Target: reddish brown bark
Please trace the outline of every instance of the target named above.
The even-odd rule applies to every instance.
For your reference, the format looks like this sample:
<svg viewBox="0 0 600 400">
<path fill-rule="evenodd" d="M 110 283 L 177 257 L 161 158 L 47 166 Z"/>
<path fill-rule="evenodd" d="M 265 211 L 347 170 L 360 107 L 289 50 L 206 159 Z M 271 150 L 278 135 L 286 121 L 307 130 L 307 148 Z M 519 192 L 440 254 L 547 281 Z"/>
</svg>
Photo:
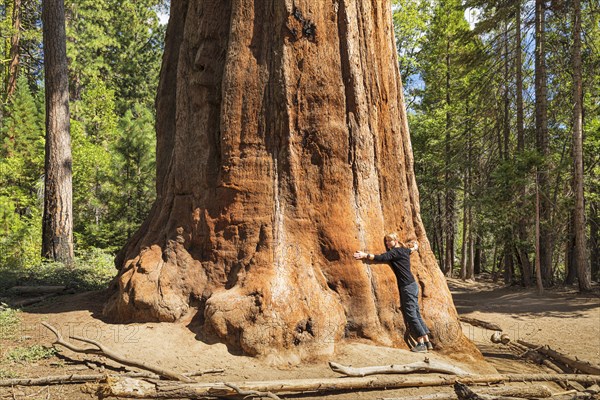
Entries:
<svg viewBox="0 0 600 400">
<path fill-rule="evenodd" d="M 394 274 L 386 263 L 366 265 L 353 259 L 352 253 L 359 249 L 383 250 L 383 234 L 397 230 L 403 240 L 418 239 L 422 249 L 412 257 L 413 271 L 422 289 L 422 310 L 439 349 L 459 349 L 478 355 L 462 334 L 450 293 L 433 255 L 421 219 L 409 134 L 396 58 L 389 2 L 371 1 L 324 2 L 303 0 L 293 7 L 284 1 L 196 1 L 174 0 L 172 6 L 158 100 L 157 201 L 146 223 L 122 251 L 118 260 L 120 272 L 104 313 L 118 321 L 177 321 L 196 312 L 202 335 L 211 336 L 251 355 L 273 354 L 297 358 L 332 353 L 335 343 L 345 337 L 362 337 L 384 345 L 403 346 L 404 326 Z"/>
<path fill-rule="evenodd" d="M 11 36 L 10 45 L 8 73 L 6 90 L 7 98 L 10 98 L 16 89 L 19 65 L 19 58 L 20 54 L 19 49 L 21 22 L 21 0 L 14 0 L 12 16 L 12 27 L 13 31 Z"/>
<path fill-rule="evenodd" d="M 73 259 L 73 238 L 72 191 L 72 166 L 70 136 L 70 122 L 68 82 L 64 4 L 64 0 L 44 0 L 42 6 L 45 83 L 46 117 L 45 174 L 44 209 L 42 232 L 42 256 L 49 259 L 62 262 L 66 265 L 72 265 Z"/>
<path fill-rule="evenodd" d="M 574 0 L 572 16 L 573 28 L 573 52 L 572 56 L 573 70 L 573 148 L 573 190 L 575 194 L 575 202 L 573 230 L 575 235 L 574 260 L 576 264 L 579 287 L 581 291 L 591 291 L 591 272 L 588 260 L 585 215 L 584 178 L 583 153 L 583 105 L 581 39 L 581 7 L 580 0 Z"/>
</svg>

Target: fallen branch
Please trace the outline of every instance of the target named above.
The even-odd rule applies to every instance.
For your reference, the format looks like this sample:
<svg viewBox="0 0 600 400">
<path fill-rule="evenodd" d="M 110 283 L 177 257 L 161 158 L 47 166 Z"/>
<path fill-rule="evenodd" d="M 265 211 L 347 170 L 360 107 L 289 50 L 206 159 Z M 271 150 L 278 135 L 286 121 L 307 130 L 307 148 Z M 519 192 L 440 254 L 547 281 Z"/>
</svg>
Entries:
<svg viewBox="0 0 600 400">
<path fill-rule="evenodd" d="M 102 381 L 106 380 L 108 374 L 90 374 L 78 375 L 72 374 L 70 375 L 64 375 L 50 376 L 35 378 L 20 378 L 4 379 L 0 380 L 0 387 L 15 386 L 36 386 L 57 384 L 78 383 Z M 135 376 L 138 377 L 145 377 L 143 376 Z"/>
<path fill-rule="evenodd" d="M 32 298 L 29 298 L 16 301 L 11 301 L 10 303 L 12 307 L 17 308 L 25 307 L 31 305 L 38 303 L 50 298 L 54 297 L 58 295 L 58 293 L 49 293 L 43 295 Z"/>
<path fill-rule="evenodd" d="M 59 384 L 97 382 L 106 381 L 111 374 L 105 373 L 99 374 L 76 374 L 60 375 L 32 378 L 18 378 L 4 379 L 0 380 L 0 387 L 15 386 L 35 386 Z M 154 379 L 160 379 L 160 376 L 151 372 L 130 372 L 117 375 L 121 377 L 139 378 Z M 225 371 L 222 369 L 211 369 L 204 371 L 197 371 L 183 375 L 187 377 L 198 376 L 215 373 L 221 373 Z"/>
<path fill-rule="evenodd" d="M 128 366 L 140 368 L 144 370 L 152 372 L 160 376 L 171 380 L 175 380 L 185 382 L 192 382 L 192 379 L 179 373 L 145 363 L 140 361 L 132 360 L 125 358 L 98 342 L 83 338 L 73 336 L 72 339 L 78 340 L 96 346 L 96 349 L 84 348 L 80 348 L 69 343 L 64 340 L 58 330 L 45 322 L 42 322 L 43 325 L 54 333 L 56 337 L 54 344 L 58 344 L 63 346 L 74 352 L 90 354 L 100 354 L 112 360 Z"/>
<path fill-rule="evenodd" d="M 527 347 L 521 344 L 514 342 L 509 343 L 509 347 L 519 352 L 520 352 L 519 357 L 522 358 L 526 357 L 532 360 L 536 363 L 544 366 L 552 373 L 556 373 L 560 374 L 567 373 L 573 373 L 574 371 L 570 370 L 563 365 L 559 365 L 555 362 L 544 355 L 538 352 L 537 349 Z M 558 382 L 556 383 L 564 389 L 567 389 L 568 385 L 564 382 Z"/>
<path fill-rule="evenodd" d="M 464 322 L 471 325 L 476 326 L 495 331 L 502 331 L 502 328 L 498 325 L 485 321 L 473 318 L 460 316 L 459 319 L 462 322 Z"/>
<path fill-rule="evenodd" d="M 547 387 L 540 385 L 532 385 L 534 386 L 520 387 L 505 387 L 479 388 L 475 389 L 471 388 L 473 392 L 480 396 L 502 397 L 525 398 L 544 398 L 552 396 L 552 392 Z M 383 398 L 382 400 L 456 400 L 458 397 L 455 392 L 446 392 L 440 393 L 428 394 L 417 396 L 412 395 L 408 397 Z"/>
<path fill-rule="evenodd" d="M 280 400 L 282 399 L 278 396 L 270 392 L 261 392 L 250 390 L 243 390 L 241 389 L 237 386 L 233 384 L 227 383 L 223 383 L 227 386 L 233 389 L 240 395 L 246 396 L 267 397 L 276 400 Z"/>
<path fill-rule="evenodd" d="M 513 374 L 509 375 L 470 375 L 438 377 L 426 376 L 338 378 L 304 379 L 272 381 L 232 383 L 242 390 L 246 391 L 269 392 L 277 394 L 285 393 L 314 392 L 320 393 L 347 390 L 361 390 L 394 389 L 412 387 L 426 387 L 451 386 L 458 382 L 469 385 L 514 382 L 553 381 L 575 381 L 588 384 L 600 383 L 600 377 L 592 375 L 561 375 L 539 374 Z M 103 386 L 103 395 L 127 398 L 190 398 L 195 399 L 208 396 L 223 397 L 238 395 L 235 390 L 221 382 L 213 383 L 171 383 L 167 390 L 160 385 L 137 379 L 127 378 L 109 378 L 107 384 Z"/>
<path fill-rule="evenodd" d="M 600 375 L 600 367 L 592 364 L 588 362 L 579 360 L 558 352 L 552 349 L 548 346 L 539 346 L 522 340 L 518 340 L 518 343 L 525 346 L 535 350 L 567 365 L 570 367 L 578 370 L 585 373 L 595 375 Z"/>
<path fill-rule="evenodd" d="M 24 294 L 40 294 L 57 293 L 65 291 L 66 286 L 15 286 L 9 289 L 9 293 Z"/>
<path fill-rule="evenodd" d="M 469 373 L 457 367 L 427 358 L 421 362 L 416 362 L 404 365 L 397 365 L 375 366 L 357 368 L 343 365 L 332 362 L 329 362 L 329 366 L 333 371 L 347 376 L 360 377 L 377 374 L 405 374 L 415 372 L 431 372 L 455 375 L 468 375 Z"/>
<path fill-rule="evenodd" d="M 477 394 L 472 391 L 468 386 L 463 384 L 459 382 L 456 382 L 453 387 L 456 394 L 459 400 L 486 400 L 484 397 Z"/>
</svg>

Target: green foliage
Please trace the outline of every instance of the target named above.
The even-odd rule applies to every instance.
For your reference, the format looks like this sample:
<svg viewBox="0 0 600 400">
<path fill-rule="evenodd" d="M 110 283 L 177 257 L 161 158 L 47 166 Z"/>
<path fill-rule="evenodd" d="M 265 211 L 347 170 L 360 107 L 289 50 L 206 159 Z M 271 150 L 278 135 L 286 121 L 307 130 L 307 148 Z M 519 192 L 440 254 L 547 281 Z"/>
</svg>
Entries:
<svg viewBox="0 0 600 400">
<path fill-rule="evenodd" d="M 19 77 L 16 91 L 3 111 L 5 117 L 1 122 L 0 133 L 0 264 L 7 264 L 14 268 L 26 268 L 40 261 L 41 241 L 41 216 L 42 212 L 41 193 L 43 189 L 44 142 L 41 113 L 24 77 Z"/>
<path fill-rule="evenodd" d="M 19 311 L 10 308 L 4 304 L 0 303 L 0 340 L 5 339 L 10 339 L 14 338 L 17 332 L 21 322 L 19 314 Z"/>
<path fill-rule="evenodd" d="M 155 142 L 153 104 L 157 86 L 163 45 L 164 27 L 158 24 L 157 7 L 165 2 L 158 0 L 128 1 L 104 0 L 92 2 L 88 0 L 72 0 L 67 2 L 69 12 L 81 18 L 71 19 L 68 28 L 68 36 L 72 37 L 68 49 L 71 61 L 73 112 L 72 128 L 74 171 L 74 234 L 77 247 L 83 249 L 96 247 L 114 251 L 120 248 L 141 222 L 148 211 L 154 198 L 154 152 Z"/>
<path fill-rule="evenodd" d="M 128 238 L 143 221 L 148 212 L 155 197 L 155 150 L 154 117 L 151 111 L 140 104 L 135 104 L 132 110 L 128 110 L 120 122 L 120 129 L 122 133 L 116 144 L 116 151 L 119 156 L 115 161 L 115 169 L 120 173 L 115 177 L 114 185 L 119 188 L 117 213 L 119 217 L 118 230 L 121 236 L 121 240 Z"/>
<path fill-rule="evenodd" d="M 18 376 L 19 375 L 15 372 L 10 370 L 7 370 L 0 368 L 0 379 L 6 379 L 17 378 Z"/>
<path fill-rule="evenodd" d="M 545 157 L 536 152 L 533 58 L 532 3 L 501 2 L 493 0 L 470 0 L 462 4 L 454 0 L 437 0 L 419 8 L 416 1 L 396 5 L 395 25 L 402 30 L 399 43 L 417 43 L 410 73 L 421 78 L 405 80 L 407 97 L 416 95 L 409 119 L 415 157 L 415 170 L 420 188 L 423 219 L 435 249 L 440 246 L 439 235 L 449 217 L 445 211 L 445 196 L 450 190 L 456 194 L 457 234 L 462 228 L 462 210 L 471 206 L 473 213 L 473 226 L 480 241 L 488 269 L 494 268 L 508 249 L 520 248 L 528 253 L 531 263 L 534 248 L 535 170 L 547 171 L 550 192 L 540 194 L 550 199 L 552 206 L 550 223 L 554 244 L 554 265 L 559 265 L 558 274 L 563 273 L 565 247 L 569 240 L 571 215 L 573 209 L 571 137 L 572 125 L 573 68 L 571 58 L 572 31 L 571 8 L 553 5 L 546 12 L 546 61 L 548 77 L 548 101 L 549 154 Z M 600 65 L 600 29 L 597 2 L 582 0 L 583 49 L 584 139 L 585 194 L 590 224 L 597 224 L 598 217 L 593 214 L 598 208 L 600 180 Z M 517 150 L 516 51 L 522 53 L 524 149 Z M 477 10 L 478 24 L 472 30 L 464 20 L 465 6 Z M 520 10 L 522 47 L 515 47 L 516 14 Z M 406 49 L 399 49 L 401 66 L 405 64 Z M 524 226 L 524 237 L 515 229 Z M 455 248 L 461 248 L 459 236 Z"/>
<path fill-rule="evenodd" d="M 20 40 L 20 73 L 16 92 L 0 108 L 0 288 L 5 289 L 18 284 L 61 284 L 77 291 L 103 288 L 114 275 L 113 256 L 144 219 L 154 199 L 155 153 L 154 115 L 153 111 L 166 27 L 159 25 L 157 12 L 169 4 L 163 0 L 66 0 L 69 69 L 72 153 L 73 157 L 73 208 L 76 260 L 74 269 L 68 269 L 59 264 L 41 260 L 41 228 L 44 182 L 44 111 L 41 21 L 41 2 L 22 1 L 22 22 Z M 12 1 L 0 2 L 0 50 L 4 59 L 0 73 L 0 100 L 6 100 L 7 64 L 12 26 Z"/>
<path fill-rule="evenodd" d="M 117 107 L 120 115 L 133 108 L 136 103 L 141 104 L 148 108 L 152 108 L 158 85 L 158 80 L 164 43 L 166 27 L 159 24 L 157 13 L 158 6 L 162 6 L 165 0 L 111 0 L 116 2 L 114 22 L 112 26 L 112 33 L 117 39 L 117 48 L 111 54 L 112 73 L 111 82 L 116 89 L 118 102 Z"/>
<path fill-rule="evenodd" d="M 35 345 L 27 347 L 17 347 L 9 351 L 6 356 L 6 359 L 13 362 L 26 363 L 30 363 L 39 361 L 44 359 L 48 359 L 54 356 L 58 352 L 52 347 L 48 347 L 40 345 Z"/>
<path fill-rule="evenodd" d="M 111 146 L 116 140 L 118 134 L 117 127 L 118 118 L 115 112 L 114 91 L 106 87 L 106 83 L 96 78 L 92 78 L 90 85 L 83 94 L 81 101 L 75 102 L 74 119 L 71 124 L 71 132 L 73 140 L 73 185 L 75 241 L 79 247 L 94 247 L 109 248 L 111 244 L 106 235 L 113 228 L 110 224 L 110 199 L 116 190 L 111 183 L 112 176 L 120 173 L 112 168 L 114 155 Z"/>
<path fill-rule="evenodd" d="M 6 264 L 0 265 L 0 289 L 4 290 L 17 285 L 55 285 L 66 286 L 69 290 L 78 291 L 98 290 L 106 287 L 116 273 L 112 254 L 102 249 L 91 248 L 77 252 L 74 267 L 69 268 L 60 263 L 44 261 L 26 268 L 14 268 Z"/>
<path fill-rule="evenodd" d="M 88 88 L 93 79 L 101 78 L 111 88 L 116 92 L 117 112 L 121 115 L 135 103 L 142 103 L 149 107 L 153 105 L 154 98 L 157 88 L 165 28 L 158 23 L 157 9 L 165 0 L 67 0 L 66 8 L 69 15 L 67 27 L 68 45 L 67 49 L 70 61 L 71 87 L 72 98 L 78 100 Z"/>
<path fill-rule="evenodd" d="M 405 1 L 393 0 L 393 19 L 397 50 L 401 75 L 408 88 L 411 88 L 412 79 L 415 79 L 421 68 L 419 53 L 425 43 L 427 27 L 431 13 L 429 1 L 417 0 L 405 0 Z"/>
</svg>

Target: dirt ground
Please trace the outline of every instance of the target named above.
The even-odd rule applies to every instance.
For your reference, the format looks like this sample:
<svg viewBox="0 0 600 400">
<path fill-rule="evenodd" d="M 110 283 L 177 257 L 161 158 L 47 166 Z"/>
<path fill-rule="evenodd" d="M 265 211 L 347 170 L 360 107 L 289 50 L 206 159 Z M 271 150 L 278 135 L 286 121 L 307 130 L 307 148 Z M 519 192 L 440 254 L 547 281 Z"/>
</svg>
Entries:
<svg viewBox="0 0 600 400">
<path fill-rule="evenodd" d="M 113 325 L 102 322 L 99 317 L 105 296 L 101 291 L 55 297 L 20 313 L 21 325 L 18 333 L 12 340 L 0 340 L 0 371 L 9 371 L 11 376 L 26 377 L 97 373 L 119 367 L 117 364 L 95 355 L 83 355 L 62 349 L 55 357 L 35 362 L 8 362 L 5 356 L 12 348 L 39 344 L 50 346 L 55 336 L 40 324 L 45 321 L 58 328 L 64 337 L 77 336 L 99 341 L 128 358 L 140 360 L 184 373 L 189 372 L 222 369 L 221 373 L 207 374 L 196 379 L 202 382 L 233 382 L 307 378 L 318 379 L 339 377 L 327 366 L 327 360 L 316 360 L 299 364 L 274 358 L 260 360 L 230 353 L 223 344 L 208 344 L 198 340 L 190 323 L 156 323 Z M 515 341 L 520 339 L 537 344 L 545 344 L 554 349 L 600 365 L 600 289 L 587 296 L 579 295 L 574 288 L 553 289 L 540 296 L 534 290 L 502 286 L 489 282 L 467 282 L 451 279 L 449 283 L 459 315 L 496 323 Z M 548 372 L 532 361 L 519 358 L 514 349 L 504 345 L 490 343 L 491 331 L 463 323 L 463 331 L 480 349 L 487 363 L 458 362 L 435 352 L 427 354 L 429 358 L 453 364 L 473 373 L 531 373 Z M 332 361 L 356 367 L 374 365 L 402 364 L 423 360 L 424 356 L 404 350 L 375 346 L 359 342 L 340 344 Z M 71 384 L 33 387 L 0 387 L 0 399 L 96 399 L 95 384 Z M 391 398 L 443 391 L 448 389 L 405 389 L 401 390 L 350 392 L 317 397 L 334 400 Z M 560 387 L 548 384 L 554 392 L 562 391 Z"/>
</svg>

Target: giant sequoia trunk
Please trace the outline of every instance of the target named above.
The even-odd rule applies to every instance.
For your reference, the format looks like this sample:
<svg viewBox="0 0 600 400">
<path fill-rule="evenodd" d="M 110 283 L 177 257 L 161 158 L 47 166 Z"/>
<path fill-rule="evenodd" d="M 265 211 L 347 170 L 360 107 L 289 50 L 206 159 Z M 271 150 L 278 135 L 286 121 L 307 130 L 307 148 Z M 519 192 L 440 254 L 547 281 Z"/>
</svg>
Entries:
<svg viewBox="0 0 600 400">
<path fill-rule="evenodd" d="M 269 1 L 173 0 L 157 104 L 157 200 L 145 223 L 116 259 L 120 270 L 104 313 L 119 321 L 177 321 L 197 312 L 203 335 L 209 335 L 251 355 L 275 354 L 300 357 L 332 353 L 335 343 L 344 337 L 361 337 L 383 345 L 402 346 L 405 328 L 399 308 L 399 297 L 394 275 L 388 264 L 362 264 L 351 257 L 355 250 L 383 251 L 383 234 L 397 230 L 403 239 L 418 239 L 422 249 L 412 257 L 413 271 L 422 289 L 422 310 L 439 348 L 452 348 L 477 353 L 461 333 L 452 299 L 432 253 L 420 218 L 418 194 L 413 172 L 413 160 L 397 64 L 389 3 L 376 0 L 330 2 L 273 0 Z"/>
</svg>

